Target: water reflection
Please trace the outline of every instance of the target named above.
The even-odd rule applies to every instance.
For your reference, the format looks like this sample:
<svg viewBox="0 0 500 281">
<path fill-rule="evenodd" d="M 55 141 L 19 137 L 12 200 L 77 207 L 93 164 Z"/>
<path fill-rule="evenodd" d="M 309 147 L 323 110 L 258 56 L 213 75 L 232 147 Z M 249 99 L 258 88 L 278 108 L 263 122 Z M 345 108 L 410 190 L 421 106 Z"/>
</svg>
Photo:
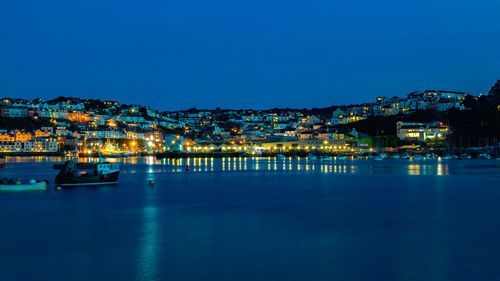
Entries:
<svg viewBox="0 0 500 281">
<path fill-rule="evenodd" d="M 445 164 L 438 162 L 440 163 L 430 164 L 409 164 L 408 167 L 408 174 L 411 175 L 436 175 L 441 176 L 450 174 L 449 173 L 449 168 L 447 163 Z"/>
<path fill-rule="evenodd" d="M 122 164 L 124 173 L 136 173 L 135 165 L 147 165 L 146 173 L 215 172 L 225 171 L 229 172 L 252 171 L 285 171 L 318 172 L 323 174 L 388 173 L 405 173 L 409 175 L 428 175 L 443 176 L 450 175 L 450 170 L 455 174 L 470 174 L 472 170 L 476 173 L 489 174 L 494 173 L 498 174 L 500 166 L 494 161 L 482 160 L 458 161 L 424 161 L 420 162 L 397 160 L 378 161 L 349 159 L 340 161 L 334 160 L 313 160 L 305 158 L 292 158 L 278 159 L 270 157 L 235 157 L 213 158 L 206 157 L 192 158 L 171 158 L 159 159 L 153 156 L 141 157 L 109 158 L 106 161 Z M 15 167 L 14 163 L 33 165 L 50 165 L 55 162 L 60 163 L 71 158 L 66 157 L 41 157 L 7 157 L 7 168 Z M 87 157 L 75 158 L 80 162 L 86 162 L 99 161 L 99 158 Z"/>
<path fill-rule="evenodd" d="M 159 234 L 158 217 L 158 211 L 156 207 L 152 206 L 145 206 L 142 211 L 143 217 L 143 227 L 142 232 L 143 234 L 140 240 L 140 248 L 138 260 L 138 273 L 137 280 L 156 280 L 158 273 Z"/>
<path fill-rule="evenodd" d="M 153 162 L 149 159 L 144 161 L 147 165 L 152 166 L 147 169 L 147 173 L 174 172 L 212 172 L 225 171 L 229 172 L 250 171 L 296 171 L 313 172 L 317 171 L 322 173 L 353 174 L 369 166 L 363 166 L 352 164 L 345 162 L 339 162 L 313 161 L 305 159 L 294 159 L 290 158 L 283 161 L 272 158 L 262 158 L 258 157 L 248 158 L 239 158 L 203 158 L 181 159 L 165 159 Z"/>
</svg>

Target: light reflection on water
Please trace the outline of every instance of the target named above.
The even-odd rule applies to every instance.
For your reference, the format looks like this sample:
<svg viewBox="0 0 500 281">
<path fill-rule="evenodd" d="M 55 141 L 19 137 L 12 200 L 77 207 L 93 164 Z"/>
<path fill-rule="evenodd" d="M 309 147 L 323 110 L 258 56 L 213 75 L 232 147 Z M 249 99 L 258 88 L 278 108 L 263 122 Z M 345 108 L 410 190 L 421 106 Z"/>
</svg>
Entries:
<svg viewBox="0 0 500 281">
<path fill-rule="evenodd" d="M 273 158 L 223 158 L 219 159 L 209 158 L 194 158 L 192 159 L 167 159 L 159 160 L 154 163 L 148 162 L 148 164 L 159 168 L 155 169 L 149 169 L 148 172 L 158 173 L 159 172 L 214 172 L 223 171 L 227 172 L 250 171 L 296 171 L 313 172 L 318 171 L 325 174 L 331 173 L 340 174 L 373 173 L 374 170 L 389 171 L 406 167 L 407 175 L 438 175 L 440 176 L 449 174 L 449 167 L 447 163 L 442 163 L 438 162 L 425 164 L 409 162 L 392 162 L 391 165 L 383 166 L 379 162 L 359 161 L 311 161 L 304 159 L 293 159 L 277 160 Z"/>
<path fill-rule="evenodd" d="M 146 173 L 169 173 L 192 172 L 215 172 L 268 171 L 282 171 L 319 172 L 325 174 L 353 174 L 362 173 L 366 174 L 381 173 L 401 173 L 401 170 L 409 175 L 422 176 L 444 176 L 452 174 L 467 174 L 476 168 L 487 168 L 481 169 L 484 174 L 493 171 L 499 171 L 500 162 L 494 160 L 442 161 L 433 160 L 425 161 L 391 160 L 382 161 L 362 160 L 310 160 L 306 158 L 286 158 L 282 160 L 270 157 L 247 157 L 201 158 L 171 158 L 158 159 L 153 156 L 143 157 L 110 158 L 106 161 L 123 164 L 125 173 L 135 173 L 134 165 L 147 165 Z M 71 159 L 66 157 L 7 157 L 7 167 L 11 167 L 13 163 L 30 163 L 34 165 L 41 163 L 61 162 Z M 83 162 L 99 161 L 99 158 L 82 157 L 77 160 Z"/>
<path fill-rule="evenodd" d="M 159 247 L 158 242 L 159 238 L 158 213 L 157 207 L 151 205 L 147 205 L 142 209 L 143 217 L 143 227 L 142 231 L 143 235 L 141 239 L 138 263 L 138 273 L 137 280 L 155 280 L 158 275 L 158 259 Z"/>
<path fill-rule="evenodd" d="M 449 169 L 448 164 L 444 164 L 439 162 L 438 163 L 430 164 L 408 164 L 408 174 L 411 175 L 439 175 L 437 176 L 449 175 Z"/>
</svg>

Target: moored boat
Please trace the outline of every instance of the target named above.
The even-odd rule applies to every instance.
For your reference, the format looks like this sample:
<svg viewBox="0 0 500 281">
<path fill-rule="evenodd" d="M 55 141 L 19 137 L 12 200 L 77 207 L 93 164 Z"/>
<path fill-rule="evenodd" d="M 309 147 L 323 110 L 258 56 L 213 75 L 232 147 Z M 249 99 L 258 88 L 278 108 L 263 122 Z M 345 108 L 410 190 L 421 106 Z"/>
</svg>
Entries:
<svg viewBox="0 0 500 281">
<path fill-rule="evenodd" d="M 126 152 L 102 152 L 102 155 L 106 157 L 126 157 L 130 156 L 130 153 Z"/>
<path fill-rule="evenodd" d="M 486 153 L 482 153 L 477 157 L 484 159 L 491 159 L 491 155 L 490 155 Z"/>
<path fill-rule="evenodd" d="M 379 161 L 383 160 L 387 158 L 387 154 L 383 153 L 380 154 L 374 157 L 374 160 Z"/>
<path fill-rule="evenodd" d="M 317 160 L 317 156 L 313 155 L 308 155 L 307 158 L 309 160 Z"/>
<path fill-rule="evenodd" d="M 428 160 L 431 159 L 437 159 L 437 155 L 436 155 L 432 153 L 427 153 L 426 155 L 425 153 L 424 159 Z"/>
<path fill-rule="evenodd" d="M 32 180 L 28 183 L 22 183 L 18 180 L 16 181 L 5 179 L 0 182 L 0 191 L 38 191 L 45 190 L 47 186 L 47 182 L 45 181 L 38 181 Z"/>
<path fill-rule="evenodd" d="M 412 160 L 419 161 L 421 161 L 425 159 L 424 156 L 420 155 L 421 154 L 417 154 L 413 156 Z"/>
<path fill-rule="evenodd" d="M 78 163 L 73 160 L 66 161 L 62 167 L 54 182 L 59 185 L 64 186 L 92 185 L 111 184 L 118 183 L 118 178 L 120 170 L 119 165 L 120 164 L 105 162 L 101 158 L 100 162 L 86 163 Z"/>
</svg>

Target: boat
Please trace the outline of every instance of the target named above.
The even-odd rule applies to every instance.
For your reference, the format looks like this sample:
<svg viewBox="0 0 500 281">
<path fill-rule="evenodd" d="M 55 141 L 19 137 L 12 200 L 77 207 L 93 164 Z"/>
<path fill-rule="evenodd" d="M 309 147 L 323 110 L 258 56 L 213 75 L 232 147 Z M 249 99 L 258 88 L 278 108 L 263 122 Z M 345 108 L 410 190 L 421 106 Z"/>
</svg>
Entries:
<svg viewBox="0 0 500 281">
<path fill-rule="evenodd" d="M 130 156 L 130 153 L 126 152 L 102 152 L 102 155 L 108 157 L 126 157 Z"/>
<path fill-rule="evenodd" d="M 444 155 L 440 157 L 442 161 L 443 160 L 451 160 L 453 157 L 450 155 Z"/>
<path fill-rule="evenodd" d="M 317 160 L 317 156 L 313 155 L 310 155 L 306 157 L 308 158 L 306 159 L 311 160 Z"/>
<path fill-rule="evenodd" d="M 109 139 L 107 139 L 105 145 L 104 143 L 104 147 L 98 152 L 104 156 L 111 157 L 126 157 L 130 156 L 130 153 L 128 151 L 120 150 L 118 146 L 116 145 L 111 143 Z"/>
<path fill-rule="evenodd" d="M 490 155 L 486 153 L 482 153 L 477 157 L 484 159 L 491 159 L 491 155 Z"/>
<path fill-rule="evenodd" d="M 324 157 L 320 160 L 326 161 L 330 161 L 333 159 L 330 157 Z"/>
<path fill-rule="evenodd" d="M 411 158 L 411 156 L 407 154 L 405 154 L 401 156 L 400 159 L 402 159 L 407 160 Z"/>
<path fill-rule="evenodd" d="M 344 156 L 337 156 L 337 160 L 346 160 L 348 159 Z"/>
<path fill-rule="evenodd" d="M 431 153 L 427 153 L 424 157 L 426 159 L 437 159 L 437 156 L 435 154 Z"/>
<path fill-rule="evenodd" d="M 47 185 L 47 181 L 41 181 L 31 180 L 27 183 L 23 183 L 22 184 L 20 180 L 15 180 L 3 179 L 0 183 L 0 191 L 37 191 L 46 190 Z"/>
<path fill-rule="evenodd" d="M 423 156 L 419 154 L 418 154 L 414 156 L 413 156 L 412 160 L 419 161 L 426 159 L 423 157 L 425 156 Z"/>
<path fill-rule="evenodd" d="M 399 159 L 402 157 L 398 154 L 394 154 L 393 156 L 392 154 L 390 158 L 395 159 Z"/>
<path fill-rule="evenodd" d="M 118 183 L 118 178 L 120 170 L 119 164 L 106 162 L 101 157 L 99 162 L 85 163 L 78 163 L 74 160 L 70 160 L 65 162 L 62 167 L 60 167 L 61 170 L 55 179 L 54 183 L 63 186 L 91 185 L 114 184 Z"/>
<path fill-rule="evenodd" d="M 251 155 L 247 152 L 245 151 L 241 151 L 237 154 L 241 157 L 247 157 Z M 127 153 L 125 157 L 127 157 L 130 155 L 128 154 Z"/>
<path fill-rule="evenodd" d="M 374 160 L 378 161 L 385 160 L 383 159 L 387 158 L 387 154 L 383 153 L 380 154 L 374 157 Z"/>
<path fill-rule="evenodd" d="M 276 157 L 276 159 L 281 160 L 285 160 L 286 158 L 284 155 L 280 154 L 279 153 Z"/>
</svg>

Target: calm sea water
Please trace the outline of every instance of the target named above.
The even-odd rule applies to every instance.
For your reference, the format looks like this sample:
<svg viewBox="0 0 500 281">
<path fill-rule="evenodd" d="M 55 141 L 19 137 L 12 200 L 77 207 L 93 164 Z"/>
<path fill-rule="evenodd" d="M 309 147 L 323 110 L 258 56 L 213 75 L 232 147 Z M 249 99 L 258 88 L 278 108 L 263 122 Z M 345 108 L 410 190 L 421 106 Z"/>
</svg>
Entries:
<svg viewBox="0 0 500 281">
<path fill-rule="evenodd" d="M 186 172 L 186 160 L 157 160 L 153 158 L 130 158 L 119 162 L 124 162 L 119 185 L 55 190 L 52 185 L 46 192 L 0 193 L 0 280 L 425 280 L 500 280 L 500 160 L 422 161 L 390 160 L 383 161 L 355 160 L 321 162 L 302 159 L 287 159 L 283 161 L 265 158 L 255 159 L 191 159 Z M 58 158 L 10 158 L 6 169 L 0 169 L 0 177 L 21 177 L 53 180 L 57 172 L 52 166 Z"/>
</svg>

